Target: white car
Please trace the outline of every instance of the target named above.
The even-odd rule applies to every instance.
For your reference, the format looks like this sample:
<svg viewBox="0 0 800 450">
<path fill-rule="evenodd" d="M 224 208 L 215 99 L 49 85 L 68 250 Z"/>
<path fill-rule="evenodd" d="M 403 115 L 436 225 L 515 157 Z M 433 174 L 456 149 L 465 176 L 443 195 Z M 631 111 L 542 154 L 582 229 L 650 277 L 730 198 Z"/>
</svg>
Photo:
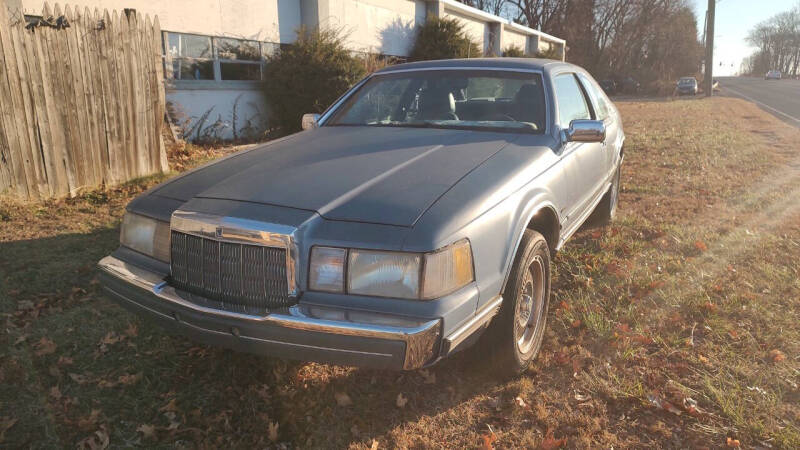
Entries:
<svg viewBox="0 0 800 450">
<path fill-rule="evenodd" d="M 779 80 L 783 77 L 782 76 L 781 72 L 777 70 L 770 70 L 765 76 L 765 80 Z"/>
</svg>

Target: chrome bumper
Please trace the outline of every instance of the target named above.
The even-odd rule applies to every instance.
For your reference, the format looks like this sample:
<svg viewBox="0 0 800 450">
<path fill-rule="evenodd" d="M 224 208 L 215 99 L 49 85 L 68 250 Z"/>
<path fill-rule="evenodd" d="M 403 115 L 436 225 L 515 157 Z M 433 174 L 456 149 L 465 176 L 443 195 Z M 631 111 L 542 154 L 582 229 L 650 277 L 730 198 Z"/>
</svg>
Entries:
<svg viewBox="0 0 800 450">
<path fill-rule="evenodd" d="M 188 301 L 189 296 L 167 284 L 164 276 L 125 262 L 113 256 L 107 256 L 98 263 L 102 283 L 108 295 L 127 308 L 160 320 L 168 328 L 176 328 L 168 323 L 178 323 L 180 330 L 204 342 L 257 353 L 326 362 L 390 368 L 415 369 L 423 366 L 438 356 L 442 321 L 437 319 L 420 321 L 382 314 L 322 307 L 297 305 L 263 316 L 256 316 L 207 308 Z"/>
</svg>

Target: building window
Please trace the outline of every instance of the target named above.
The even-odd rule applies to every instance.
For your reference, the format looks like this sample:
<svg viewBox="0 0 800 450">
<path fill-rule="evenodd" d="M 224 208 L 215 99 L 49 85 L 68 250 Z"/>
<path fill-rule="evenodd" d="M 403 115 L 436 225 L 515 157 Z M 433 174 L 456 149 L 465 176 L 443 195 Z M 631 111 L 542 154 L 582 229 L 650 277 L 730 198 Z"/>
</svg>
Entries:
<svg viewBox="0 0 800 450">
<path fill-rule="evenodd" d="M 171 33 L 166 33 L 165 42 L 167 46 L 166 54 L 171 62 L 168 66 L 171 70 L 171 78 L 178 80 L 214 80 L 214 63 L 211 38 L 206 36 Z"/>
<path fill-rule="evenodd" d="M 220 67 L 220 80 L 262 80 L 261 76 L 262 56 L 259 42 L 227 38 L 215 38 L 214 40 Z"/>
<path fill-rule="evenodd" d="M 184 33 L 164 32 L 165 53 L 167 72 L 167 77 L 176 80 L 248 81 L 259 81 L 263 79 L 263 66 L 267 57 L 280 48 L 279 44 L 231 38 L 215 37 Z"/>
</svg>

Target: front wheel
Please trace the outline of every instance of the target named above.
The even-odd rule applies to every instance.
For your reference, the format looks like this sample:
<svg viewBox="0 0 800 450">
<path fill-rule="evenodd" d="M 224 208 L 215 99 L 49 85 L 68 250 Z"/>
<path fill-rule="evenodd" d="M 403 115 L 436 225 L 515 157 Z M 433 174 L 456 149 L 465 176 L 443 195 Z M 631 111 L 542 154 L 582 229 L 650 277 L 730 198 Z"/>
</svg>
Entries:
<svg viewBox="0 0 800 450">
<path fill-rule="evenodd" d="M 550 252 L 545 238 L 538 232 L 531 230 L 525 230 L 508 283 L 503 293 L 503 303 L 499 313 L 486 332 L 487 347 L 492 356 L 492 370 L 502 378 L 516 377 L 524 372 L 539 352 L 544 337 L 550 293 Z"/>
</svg>

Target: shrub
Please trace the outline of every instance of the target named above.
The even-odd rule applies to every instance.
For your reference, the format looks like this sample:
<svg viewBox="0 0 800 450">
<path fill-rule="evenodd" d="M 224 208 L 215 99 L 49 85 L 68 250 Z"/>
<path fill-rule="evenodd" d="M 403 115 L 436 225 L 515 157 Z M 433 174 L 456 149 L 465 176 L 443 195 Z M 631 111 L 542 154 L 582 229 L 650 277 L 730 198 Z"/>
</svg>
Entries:
<svg viewBox="0 0 800 450">
<path fill-rule="evenodd" d="M 367 53 L 362 56 L 359 59 L 362 63 L 366 73 L 370 74 L 376 71 L 397 63 L 399 61 L 394 57 L 371 53 Z"/>
<path fill-rule="evenodd" d="M 284 47 L 269 58 L 265 67 L 265 77 L 266 81 L 264 90 L 270 109 L 269 125 L 273 133 L 280 135 L 292 133 L 301 130 L 301 116 L 306 113 L 321 113 L 350 87 L 365 75 L 365 64 L 360 58 L 353 56 L 344 44 L 344 39 L 338 30 L 327 29 L 326 30 L 299 28 L 296 41 Z"/>
<path fill-rule="evenodd" d="M 520 47 L 516 45 L 512 44 L 504 49 L 502 53 L 502 57 L 526 57 L 524 50 Z"/>
<path fill-rule="evenodd" d="M 456 19 L 444 18 L 431 18 L 419 27 L 413 47 L 408 58 L 413 61 L 478 57 L 482 55 L 479 45 L 466 34 L 463 24 Z"/>
<path fill-rule="evenodd" d="M 550 59 L 557 60 L 561 60 L 561 55 L 560 57 L 559 51 L 554 48 L 550 48 L 550 49 L 542 51 L 537 52 L 537 58 Z"/>
</svg>

